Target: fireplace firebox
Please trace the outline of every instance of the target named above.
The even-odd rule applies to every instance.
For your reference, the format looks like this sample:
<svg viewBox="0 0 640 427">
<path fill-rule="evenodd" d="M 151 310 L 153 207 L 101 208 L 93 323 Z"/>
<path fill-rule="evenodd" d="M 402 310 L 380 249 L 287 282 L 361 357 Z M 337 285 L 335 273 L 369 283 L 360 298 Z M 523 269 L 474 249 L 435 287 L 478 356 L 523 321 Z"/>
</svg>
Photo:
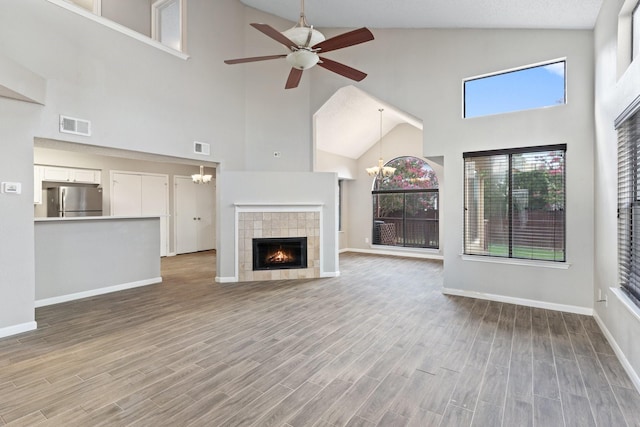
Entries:
<svg viewBox="0 0 640 427">
<path fill-rule="evenodd" d="M 265 270 L 288 269 L 307 268 L 307 237 L 290 237 L 288 238 L 253 238 L 253 270 Z"/>
</svg>

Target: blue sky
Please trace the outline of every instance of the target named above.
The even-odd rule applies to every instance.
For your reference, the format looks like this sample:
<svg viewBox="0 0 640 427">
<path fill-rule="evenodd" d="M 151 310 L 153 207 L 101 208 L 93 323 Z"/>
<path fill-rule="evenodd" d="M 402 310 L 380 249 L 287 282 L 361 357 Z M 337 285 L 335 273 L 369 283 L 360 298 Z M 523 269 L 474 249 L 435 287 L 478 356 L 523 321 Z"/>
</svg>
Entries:
<svg viewBox="0 0 640 427">
<path fill-rule="evenodd" d="M 551 64 L 465 81 L 465 117 L 474 117 L 551 106 L 565 103 L 565 62 L 559 62 Z"/>
</svg>

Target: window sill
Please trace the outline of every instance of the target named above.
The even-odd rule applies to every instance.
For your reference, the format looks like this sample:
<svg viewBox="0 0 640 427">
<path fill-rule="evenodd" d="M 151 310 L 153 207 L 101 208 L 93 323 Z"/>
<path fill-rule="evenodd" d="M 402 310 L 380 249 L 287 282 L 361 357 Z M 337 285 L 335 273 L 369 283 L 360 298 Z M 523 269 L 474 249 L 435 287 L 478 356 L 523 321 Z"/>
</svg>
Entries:
<svg viewBox="0 0 640 427">
<path fill-rule="evenodd" d="M 520 259 L 485 256 L 481 256 L 460 254 L 461 259 L 465 261 L 470 261 L 501 264 L 536 267 L 542 268 L 563 269 L 565 270 L 570 268 L 572 264 L 565 262 L 558 262 Z"/>
<path fill-rule="evenodd" d="M 615 287 L 611 287 L 610 290 L 626 308 L 633 317 L 638 321 L 640 321 L 640 307 L 637 306 L 621 288 Z"/>
<path fill-rule="evenodd" d="M 166 46 L 161 43 L 131 29 L 115 22 L 97 15 L 78 6 L 63 0 L 46 0 L 51 3 L 91 20 L 127 36 L 160 50 L 184 60 L 189 59 L 189 55 Z"/>
</svg>

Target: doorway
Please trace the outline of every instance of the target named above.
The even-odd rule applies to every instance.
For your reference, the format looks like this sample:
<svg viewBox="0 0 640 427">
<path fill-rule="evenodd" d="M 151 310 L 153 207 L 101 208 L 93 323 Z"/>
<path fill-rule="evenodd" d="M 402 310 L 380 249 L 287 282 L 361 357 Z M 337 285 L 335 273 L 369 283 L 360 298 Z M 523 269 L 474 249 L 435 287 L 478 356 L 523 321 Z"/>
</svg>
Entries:
<svg viewBox="0 0 640 427">
<path fill-rule="evenodd" d="M 181 176 L 174 176 L 174 187 L 175 191 L 174 204 L 175 244 L 176 254 L 188 253 L 215 249 L 215 181 L 205 184 L 195 184 L 191 177 Z"/>
</svg>

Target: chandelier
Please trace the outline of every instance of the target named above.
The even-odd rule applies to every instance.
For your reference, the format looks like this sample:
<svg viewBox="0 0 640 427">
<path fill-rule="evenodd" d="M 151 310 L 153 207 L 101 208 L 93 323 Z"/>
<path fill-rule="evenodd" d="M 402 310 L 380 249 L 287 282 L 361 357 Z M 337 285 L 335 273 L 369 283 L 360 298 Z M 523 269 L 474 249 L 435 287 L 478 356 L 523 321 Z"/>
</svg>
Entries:
<svg viewBox="0 0 640 427">
<path fill-rule="evenodd" d="M 202 184 L 209 183 L 212 179 L 212 175 L 208 174 L 204 175 L 204 166 L 201 165 L 199 170 L 199 174 L 195 174 L 191 175 L 193 182 L 198 184 Z"/>
<path fill-rule="evenodd" d="M 378 110 L 380 113 L 380 137 L 378 145 L 379 145 L 380 156 L 378 160 L 378 165 L 373 167 L 365 168 L 369 176 L 388 177 L 394 174 L 396 169 L 392 167 L 384 166 L 384 161 L 382 157 L 382 114 L 384 110 L 382 107 Z"/>
</svg>

